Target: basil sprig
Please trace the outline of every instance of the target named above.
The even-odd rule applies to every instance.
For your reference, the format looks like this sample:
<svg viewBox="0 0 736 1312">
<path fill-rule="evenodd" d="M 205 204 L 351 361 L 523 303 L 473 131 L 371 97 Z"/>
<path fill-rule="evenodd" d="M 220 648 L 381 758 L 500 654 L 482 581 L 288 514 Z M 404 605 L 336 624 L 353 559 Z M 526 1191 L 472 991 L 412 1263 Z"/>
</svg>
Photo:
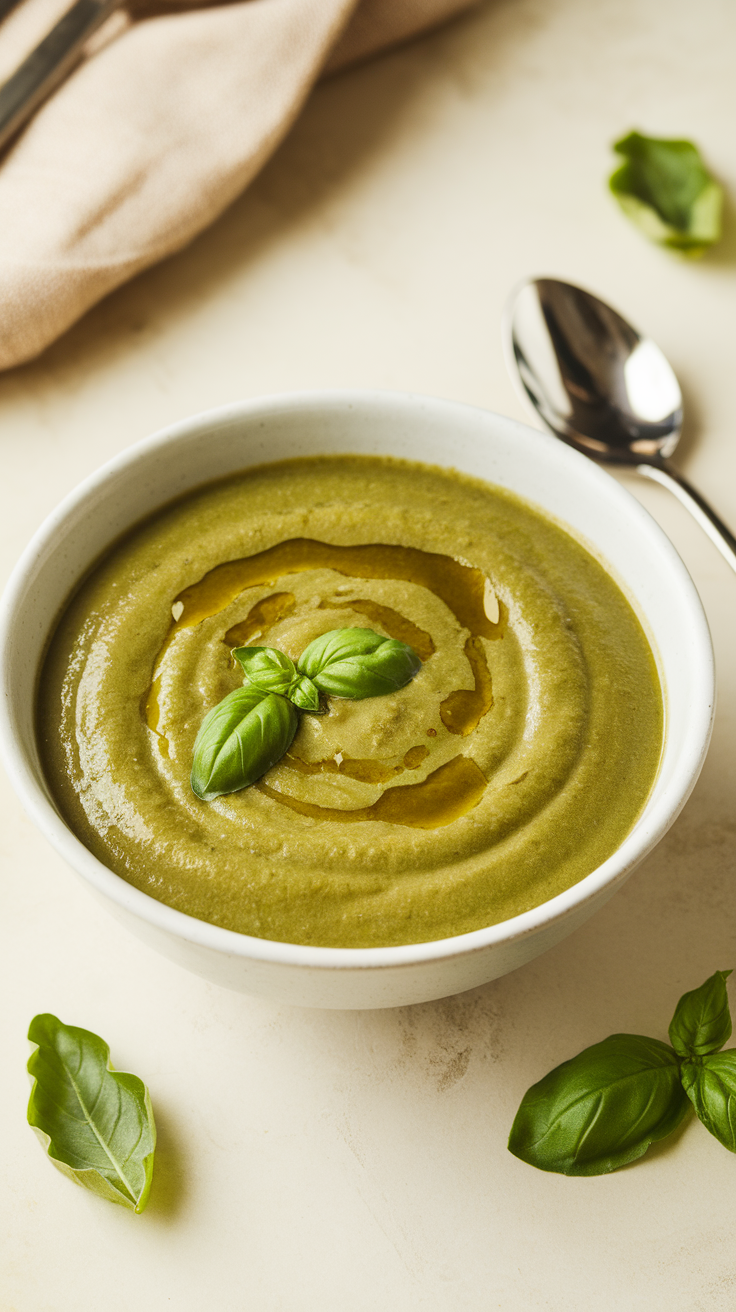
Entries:
<svg viewBox="0 0 736 1312">
<path fill-rule="evenodd" d="M 68 1177 L 102 1197 L 140 1213 L 146 1206 L 152 1182 L 156 1131 L 148 1089 L 137 1076 L 112 1070 L 108 1045 L 93 1032 L 63 1024 L 50 1013 L 34 1017 L 27 1036 L 36 1047 L 27 1064 L 33 1080 L 27 1116 L 54 1165 Z"/>
<path fill-rule="evenodd" d="M 613 148 L 626 161 L 610 176 L 609 187 L 625 213 L 652 241 L 691 256 L 698 256 L 721 238 L 722 189 L 709 173 L 696 146 L 689 141 L 651 138 L 634 131 L 615 143 Z"/>
<path fill-rule="evenodd" d="M 328 632 L 310 643 L 296 664 L 279 649 L 267 647 L 240 647 L 232 653 L 244 671 L 245 685 L 228 695 L 206 715 L 195 741 L 190 787 L 205 802 L 249 786 L 280 760 L 293 741 L 298 725 L 297 709 L 314 713 L 320 710 L 320 693 L 351 699 L 362 699 L 398 691 L 414 677 L 423 664 L 415 651 L 406 644 L 366 629 L 348 628 Z"/>
<path fill-rule="evenodd" d="M 691 1103 L 703 1124 L 727 1149 L 736 1152 L 736 1050 L 718 1051 L 731 1035 L 731 1020 L 725 982 L 731 971 L 717 971 L 698 989 L 685 994 L 678 1003 L 669 1031 L 672 1046 L 640 1035 L 614 1034 L 554 1069 L 525 1093 L 510 1132 L 508 1148 L 516 1157 L 540 1169 L 572 1176 L 589 1176 L 611 1172 L 643 1156 L 652 1143 L 669 1135 L 680 1124 Z"/>
<path fill-rule="evenodd" d="M 280 650 L 267 647 L 243 647 L 233 650 L 232 655 L 241 665 L 248 681 L 257 689 L 265 693 L 277 693 L 287 698 L 300 709 L 315 712 L 319 710 L 319 693 L 313 682 L 305 675 L 300 673 L 292 660 Z"/>
</svg>

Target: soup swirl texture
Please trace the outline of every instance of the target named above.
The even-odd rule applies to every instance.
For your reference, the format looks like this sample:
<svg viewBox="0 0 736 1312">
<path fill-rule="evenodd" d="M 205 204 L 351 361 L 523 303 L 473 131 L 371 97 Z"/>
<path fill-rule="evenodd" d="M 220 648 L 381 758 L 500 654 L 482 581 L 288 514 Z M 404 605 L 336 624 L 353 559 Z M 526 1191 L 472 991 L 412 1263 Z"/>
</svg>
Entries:
<svg viewBox="0 0 736 1312">
<path fill-rule="evenodd" d="M 192 916 L 257 937 L 305 944 L 362 947 L 429 941 L 478 929 L 532 908 L 580 880 L 614 852 L 637 819 L 656 776 L 663 734 L 662 698 L 652 651 L 629 603 L 605 569 L 561 527 L 519 498 L 469 477 L 409 462 L 346 456 L 295 460 L 254 469 L 191 493 L 136 528 L 100 562 L 62 613 L 40 680 L 38 723 L 42 758 L 52 790 L 69 825 L 102 861 L 140 890 Z M 319 634 L 351 626 L 370 629 L 411 644 L 424 664 L 412 683 L 390 695 L 352 701 L 329 698 L 320 715 L 301 714 L 298 732 L 286 756 L 253 786 L 206 803 L 195 796 L 189 782 L 194 741 L 206 712 L 243 681 L 230 649 L 247 644 L 277 647 L 295 660 Z"/>
</svg>

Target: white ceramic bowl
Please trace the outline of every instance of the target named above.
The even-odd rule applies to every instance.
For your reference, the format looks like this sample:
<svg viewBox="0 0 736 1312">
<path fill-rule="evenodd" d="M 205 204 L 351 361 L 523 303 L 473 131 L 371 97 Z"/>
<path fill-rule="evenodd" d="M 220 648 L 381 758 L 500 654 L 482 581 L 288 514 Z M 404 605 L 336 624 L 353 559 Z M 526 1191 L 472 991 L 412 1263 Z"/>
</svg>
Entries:
<svg viewBox="0 0 736 1312">
<path fill-rule="evenodd" d="M 643 508 L 605 472 L 558 441 L 496 414 L 430 398 L 403 394 L 337 392 L 272 397 L 234 405 L 186 420 L 130 448 L 80 485 L 43 524 L 21 559 L 6 590 L 0 617 L 0 654 L 3 694 L 0 710 L 0 742 L 11 780 L 33 821 L 108 908 L 136 934 L 174 960 L 218 984 L 299 1005 L 338 1008 L 386 1007 L 424 1001 L 475 987 L 524 964 L 571 933 L 613 894 L 673 823 L 699 775 L 710 737 L 714 699 L 713 650 L 699 597 L 673 546 Z M 136 521 L 187 490 L 250 465 L 296 456 L 347 452 L 393 455 L 458 469 L 513 490 L 566 524 L 608 566 L 640 616 L 657 656 L 666 702 L 666 736 L 661 768 L 644 813 L 615 854 L 580 883 L 536 908 L 501 924 L 441 941 L 388 948 L 334 949 L 270 942 L 222 929 L 180 913 L 130 886 L 93 856 L 60 818 L 41 772 L 34 732 L 34 695 L 39 668 L 59 605 L 102 552 Z"/>
</svg>

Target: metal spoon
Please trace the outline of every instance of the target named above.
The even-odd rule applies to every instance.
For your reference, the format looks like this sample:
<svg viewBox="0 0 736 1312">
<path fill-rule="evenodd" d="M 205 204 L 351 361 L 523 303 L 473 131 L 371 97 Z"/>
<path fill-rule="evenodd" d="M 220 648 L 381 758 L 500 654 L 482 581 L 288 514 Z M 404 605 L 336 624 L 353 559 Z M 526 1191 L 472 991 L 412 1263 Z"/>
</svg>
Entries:
<svg viewBox="0 0 736 1312">
<path fill-rule="evenodd" d="M 640 474 L 669 488 L 687 507 L 734 570 L 736 566 L 736 538 L 699 493 L 667 462 L 680 438 L 682 423 L 682 397 L 676 377 L 664 354 L 651 339 L 643 337 L 612 308 L 582 288 L 554 279 L 529 280 L 514 290 L 504 315 L 504 341 L 509 369 L 521 384 L 522 396 L 555 435 L 593 459 L 632 467 Z"/>
</svg>

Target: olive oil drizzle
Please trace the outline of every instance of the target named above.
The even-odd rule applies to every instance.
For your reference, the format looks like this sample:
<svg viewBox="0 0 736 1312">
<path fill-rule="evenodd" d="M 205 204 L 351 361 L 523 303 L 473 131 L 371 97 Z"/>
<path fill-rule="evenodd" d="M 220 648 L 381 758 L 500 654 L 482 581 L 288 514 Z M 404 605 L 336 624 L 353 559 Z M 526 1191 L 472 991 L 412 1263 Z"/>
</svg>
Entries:
<svg viewBox="0 0 736 1312">
<path fill-rule="evenodd" d="M 489 603 L 488 580 L 481 570 L 441 554 L 425 552 L 420 549 L 386 544 L 338 546 L 309 539 L 291 539 L 250 557 L 224 563 L 205 574 L 201 580 L 185 589 L 175 598 L 174 605 L 178 614 L 174 626 L 176 630 L 192 626 L 221 611 L 249 587 L 271 586 L 284 575 L 325 568 L 350 577 L 373 579 L 402 579 L 427 588 L 445 603 L 461 625 L 473 634 L 491 639 L 496 635 L 497 624 L 490 617 L 486 608 Z M 495 596 L 489 599 L 495 608 Z"/>
<path fill-rule="evenodd" d="M 309 803 L 277 790 L 262 780 L 252 786 L 266 796 L 305 816 L 319 820 L 341 821 L 345 823 L 380 820 L 388 823 L 424 829 L 436 829 L 450 824 L 473 809 L 480 802 L 487 785 L 486 777 L 471 758 L 459 755 L 432 772 L 420 783 L 394 786 L 388 789 L 370 806 L 349 810 L 338 810 Z"/>
<path fill-rule="evenodd" d="M 149 728 L 158 735 L 160 752 L 168 757 L 168 742 L 159 729 L 162 658 L 179 632 L 219 613 L 249 587 L 274 585 L 281 576 L 326 567 L 351 578 L 400 579 L 423 586 L 437 596 L 470 634 L 464 648 L 474 680 L 474 688 L 454 691 L 440 705 L 441 722 L 450 733 L 468 737 L 493 704 L 491 677 L 481 639 L 502 638 L 507 617 L 482 570 L 445 555 L 389 544 L 338 546 L 309 539 L 291 539 L 252 556 L 219 565 L 177 595 L 172 606 L 173 620 L 155 663 L 151 686 L 145 700 L 144 715 Z M 487 785 L 485 777 L 472 759 L 460 754 L 429 774 L 422 782 L 389 788 L 370 806 L 349 811 L 306 803 L 261 781 L 254 786 L 267 796 L 311 818 L 346 822 L 372 820 L 430 829 L 451 823 L 478 804 Z M 333 757 L 325 761 L 308 762 L 288 753 L 283 764 L 305 773 L 340 773 L 367 783 L 384 784 L 405 770 L 418 769 L 429 750 L 423 746 L 409 749 L 401 763 Z M 413 646 L 424 662 L 437 650 L 431 636 L 397 611 L 366 598 L 342 601 L 322 600 L 322 609 L 348 609 L 367 616 L 392 636 Z M 229 629 L 223 637 L 229 648 L 264 638 L 271 627 L 293 611 L 297 600 L 291 592 L 276 592 L 255 603 L 244 620 Z"/>
<path fill-rule="evenodd" d="M 453 733 L 466 736 L 473 732 L 480 720 L 493 705 L 492 682 L 485 652 L 478 637 L 471 635 L 465 643 L 464 652 L 469 662 L 474 677 L 475 685 L 473 690 L 458 690 L 453 692 L 440 704 L 440 718 L 447 729 Z"/>
<path fill-rule="evenodd" d="M 223 640 L 230 649 L 246 645 L 256 638 L 264 638 L 273 626 L 293 611 L 296 603 L 294 594 L 287 592 L 279 592 L 265 597 L 252 607 L 245 620 L 237 624 L 227 631 Z"/>
<path fill-rule="evenodd" d="M 343 757 L 340 753 L 332 757 L 310 762 L 304 760 L 291 752 L 287 752 L 280 763 L 304 774 L 339 773 L 362 782 L 371 783 L 384 783 L 407 770 L 417 770 L 429 754 L 429 750 L 424 744 L 409 749 L 405 754 L 402 763 L 394 764 L 386 760 Z"/>
</svg>

